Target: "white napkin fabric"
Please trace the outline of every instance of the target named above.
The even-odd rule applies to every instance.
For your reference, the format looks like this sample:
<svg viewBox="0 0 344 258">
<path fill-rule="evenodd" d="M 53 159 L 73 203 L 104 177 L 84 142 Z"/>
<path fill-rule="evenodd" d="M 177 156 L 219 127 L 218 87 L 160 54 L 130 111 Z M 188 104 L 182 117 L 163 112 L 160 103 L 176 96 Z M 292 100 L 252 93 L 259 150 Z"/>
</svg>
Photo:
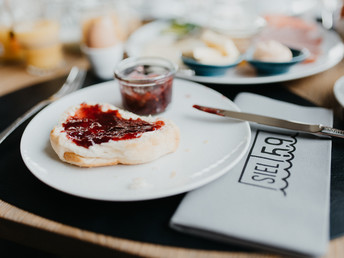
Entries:
<svg viewBox="0 0 344 258">
<path fill-rule="evenodd" d="M 171 219 L 170 226 L 179 231 L 196 235 L 219 241 L 253 246 L 257 248 L 268 249 L 295 255 L 320 256 L 326 253 L 329 237 L 330 170 L 331 164 L 331 138 L 322 138 L 293 131 L 259 125 L 251 123 L 252 134 L 251 145 L 247 154 L 237 165 L 222 177 L 211 183 L 187 194 Z M 304 107 L 276 100 L 250 93 L 240 93 L 234 101 L 242 111 L 310 123 L 314 123 L 332 126 L 333 122 L 333 115 L 331 110 L 317 107 Z"/>
</svg>

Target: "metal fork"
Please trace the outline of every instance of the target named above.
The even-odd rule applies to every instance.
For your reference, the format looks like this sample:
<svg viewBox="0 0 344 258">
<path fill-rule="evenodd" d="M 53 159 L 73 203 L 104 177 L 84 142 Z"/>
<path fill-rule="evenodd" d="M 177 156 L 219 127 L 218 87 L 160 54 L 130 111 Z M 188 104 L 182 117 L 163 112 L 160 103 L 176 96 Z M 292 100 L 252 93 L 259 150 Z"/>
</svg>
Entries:
<svg viewBox="0 0 344 258">
<path fill-rule="evenodd" d="M 65 82 L 62 86 L 58 91 L 48 98 L 38 103 L 18 118 L 8 127 L 0 134 L 0 144 L 19 126 L 25 121 L 40 110 L 51 103 L 64 96 L 70 93 L 75 91 L 81 87 L 84 81 L 86 74 L 86 70 L 76 67 L 72 67 L 72 68 Z"/>
</svg>

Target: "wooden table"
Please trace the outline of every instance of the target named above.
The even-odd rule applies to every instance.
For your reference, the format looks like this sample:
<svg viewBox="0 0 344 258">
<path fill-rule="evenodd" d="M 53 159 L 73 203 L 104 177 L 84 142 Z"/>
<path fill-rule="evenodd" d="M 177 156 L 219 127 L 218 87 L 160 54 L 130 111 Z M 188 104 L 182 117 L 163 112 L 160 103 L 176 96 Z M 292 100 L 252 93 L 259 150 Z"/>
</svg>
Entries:
<svg viewBox="0 0 344 258">
<path fill-rule="evenodd" d="M 0 237 L 6 238 L 12 241 L 21 243 L 38 249 L 43 248 L 37 240 L 38 238 L 50 244 L 44 246 L 45 251 L 61 254 L 64 250 L 68 250 L 68 255 L 95 254 L 105 256 L 111 254 L 126 256 L 175 257 L 275 257 L 279 255 L 272 255 L 264 253 L 242 253 L 215 251 L 194 250 L 182 248 L 163 246 L 117 238 L 105 235 L 99 234 L 65 225 L 33 214 L 0 200 Z M 332 89 L 335 81 L 344 74 L 344 63 L 343 61 L 331 69 L 322 73 L 306 78 L 288 82 L 280 83 L 294 93 L 312 102 L 317 105 L 335 110 L 336 115 L 341 116 L 341 109 L 335 100 Z M 31 85 L 56 77 L 67 74 L 72 65 L 78 65 L 87 68 L 89 64 L 85 58 L 77 53 L 66 55 L 66 65 L 54 74 L 46 77 L 38 77 L 27 74 L 24 67 L 20 66 L 6 66 L 0 67 L 0 96 Z M 326 257 L 344 257 L 344 237 L 331 241 Z M 84 242 L 95 244 L 93 247 L 85 246 Z M 23 240 L 21 232 L 26 235 L 26 241 L 24 244 Z"/>
</svg>

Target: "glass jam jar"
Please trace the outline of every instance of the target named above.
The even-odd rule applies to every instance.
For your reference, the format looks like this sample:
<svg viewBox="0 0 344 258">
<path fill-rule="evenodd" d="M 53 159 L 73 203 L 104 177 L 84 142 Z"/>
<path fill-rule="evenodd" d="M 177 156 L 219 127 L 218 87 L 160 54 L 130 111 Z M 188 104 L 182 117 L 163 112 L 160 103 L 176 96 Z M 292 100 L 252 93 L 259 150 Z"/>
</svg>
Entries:
<svg viewBox="0 0 344 258">
<path fill-rule="evenodd" d="M 177 66 L 171 62 L 163 58 L 157 57 L 134 57 L 125 59 L 119 63 L 115 70 L 115 78 L 118 80 L 124 108 L 139 115 L 153 115 L 163 112 L 167 108 L 171 101 L 172 97 L 172 88 L 174 75 L 177 69 Z"/>
</svg>

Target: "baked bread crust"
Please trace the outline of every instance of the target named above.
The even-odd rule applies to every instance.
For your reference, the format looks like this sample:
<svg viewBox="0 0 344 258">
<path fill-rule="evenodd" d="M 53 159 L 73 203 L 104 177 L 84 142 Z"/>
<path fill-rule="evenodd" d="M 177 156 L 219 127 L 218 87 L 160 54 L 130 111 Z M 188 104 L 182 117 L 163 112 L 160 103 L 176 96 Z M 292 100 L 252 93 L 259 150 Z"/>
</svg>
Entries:
<svg viewBox="0 0 344 258">
<path fill-rule="evenodd" d="M 135 119 L 139 118 L 145 121 L 152 123 L 159 121 L 163 121 L 164 125 L 157 130 L 149 132 L 144 132 L 140 137 L 131 139 L 104 142 L 100 144 L 93 144 L 87 148 L 77 145 L 67 135 L 62 124 L 79 109 L 81 104 L 70 108 L 63 114 L 58 124 L 52 130 L 50 134 L 50 141 L 52 147 L 62 161 L 82 167 L 92 167 L 107 166 L 119 164 L 140 164 L 150 162 L 176 150 L 179 144 L 180 138 L 179 128 L 171 121 L 163 118 L 158 118 L 139 116 L 129 112 L 120 109 L 109 104 L 99 103 L 95 103 L 101 105 L 103 111 L 110 109 L 119 111 L 123 118 L 127 119 L 131 118 Z M 88 105 L 95 105 L 93 103 Z"/>
</svg>

